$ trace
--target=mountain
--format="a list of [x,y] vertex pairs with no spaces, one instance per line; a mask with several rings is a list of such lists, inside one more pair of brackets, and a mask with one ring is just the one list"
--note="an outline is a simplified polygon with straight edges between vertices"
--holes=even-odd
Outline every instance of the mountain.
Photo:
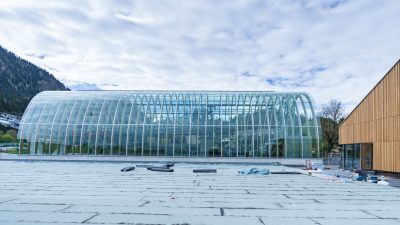
[[6,112],[17,115],[22,116],[23,113],[30,100],[39,92],[47,90],[70,90],[59,81],[50,73],[19,57],[0,46],[0,112]]

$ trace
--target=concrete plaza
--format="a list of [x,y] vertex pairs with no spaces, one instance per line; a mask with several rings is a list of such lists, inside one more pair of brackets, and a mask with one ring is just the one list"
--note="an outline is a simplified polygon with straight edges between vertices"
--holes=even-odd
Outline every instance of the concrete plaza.
[[[301,174],[297,175],[276,174],[264,175],[246,175],[238,174],[238,170],[252,168],[267,168],[273,171],[296,171],[296,169],[280,166],[224,164],[176,164],[173,173],[153,172],[141,167],[129,172],[119,172],[122,167],[133,165],[129,163],[47,162],[0,161],[0,224],[75,224],[79,223],[90,224],[213,224],[221,225],[282,224],[347,224],[351,225],[364,224],[400,224],[400,189],[362,182],[352,183],[333,182]],[[192,174],[192,168],[218,168],[217,174]]]

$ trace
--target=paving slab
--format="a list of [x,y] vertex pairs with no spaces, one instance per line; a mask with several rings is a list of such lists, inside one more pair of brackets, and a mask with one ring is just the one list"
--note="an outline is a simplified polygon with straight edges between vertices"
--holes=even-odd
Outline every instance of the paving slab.
[[65,223],[65,222],[70,223],[82,223],[96,215],[97,214],[91,213],[69,213],[51,212],[53,213],[45,212],[29,212],[7,211],[0,211],[1,218],[0,216],[0,222],[6,222],[10,224],[21,222],[50,223],[56,223],[60,222]]
[[395,208],[393,211],[389,211],[375,210],[366,210],[366,212],[372,215],[374,215],[380,218],[389,219],[400,219],[400,210],[399,208]]
[[[205,207],[207,208],[184,207],[137,207],[115,206],[73,206],[62,211],[65,212],[76,212],[74,213],[83,212],[105,213],[118,214],[137,214],[160,215],[170,215],[175,216],[173,215],[192,216],[220,216],[220,208],[213,208]],[[147,203],[143,203],[144,206]]]
[[277,210],[255,209],[226,209],[224,213],[228,216],[254,216],[261,217],[284,218],[370,218],[374,219],[378,217],[365,212],[360,210],[348,211],[343,211],[321,210],[310,210],[306,209],[300,210],[283,210],[285,209]]
[[0,204],[0,212],[2,211],[21,212],[55,212],[60,211],[66,208],[71,206],[72,205],[67,205],[47,204],[10,204],[6,203],[4,204]]
[[175,225],[179,224],[184,225],[188,224],[193,225],[246,225],[263,225],[259,217],[233,217],[211,216],[169,216],[161,215],[157,216],[151,215],[121,214],[101,214],[86,222],[89,224],[103,223],[110,224],[168,224]]
[[318,218],[314,220],[319,223],[317,224],[324,225],[336,225],[340,224],[359,225],[365,225],[369,224],[374,225],[398,225],[400,224],[398,221],[391,219],[332,219]]

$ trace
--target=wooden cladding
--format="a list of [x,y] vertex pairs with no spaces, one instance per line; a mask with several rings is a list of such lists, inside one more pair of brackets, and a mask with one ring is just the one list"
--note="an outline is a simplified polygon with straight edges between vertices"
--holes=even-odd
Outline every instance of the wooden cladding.
[[377,170],[395,172],[400,172],[400,62],[399,60],[385,76],[360,103],[339,127],[339,144],[368,143],[373,143],[373,169]]

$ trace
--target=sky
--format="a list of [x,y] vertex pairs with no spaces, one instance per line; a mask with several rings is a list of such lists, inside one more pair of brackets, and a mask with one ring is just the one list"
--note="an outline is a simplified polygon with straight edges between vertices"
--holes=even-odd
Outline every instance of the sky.
[[400,58],[400,0],[394,0],[274,0],[171,0],[113,1],[97,0],[93,1],[77,0],[0,0],[0,45],[21,57],[47,70],[73,90],[87,89],[120,90],[241,90],[307,92],[314,98],[318,108],[332,99],[341,100],[349,113]]

